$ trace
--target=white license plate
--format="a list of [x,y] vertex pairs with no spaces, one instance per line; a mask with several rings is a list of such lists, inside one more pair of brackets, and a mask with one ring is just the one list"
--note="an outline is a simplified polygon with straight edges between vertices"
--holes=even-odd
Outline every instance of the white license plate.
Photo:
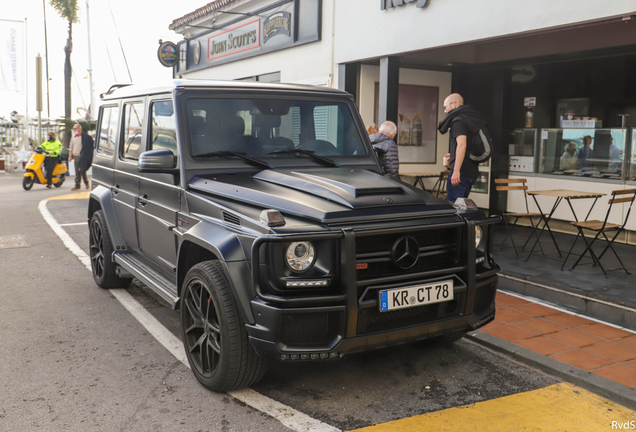
[[402,287],[393,289],[381,290],[379,294],[380,311],[383,312],[414,307],[453,300],[454,296],[453,291],[453,280],[446,280],[427,284]]

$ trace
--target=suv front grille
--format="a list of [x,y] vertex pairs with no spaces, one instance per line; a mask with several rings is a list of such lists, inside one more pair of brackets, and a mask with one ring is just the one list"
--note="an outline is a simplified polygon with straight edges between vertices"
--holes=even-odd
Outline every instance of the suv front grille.
[[[356,263],[363,265],[355,271],[359,281],[380,276],[384,277],[398,274],[402,275],[412,273],[436,270],[455,266],[458,260],[458,248],[460,232],[458,228],[434,228],[420,231],[373,235],[364,235],[356,236]],[[391,255],[395,242],[405,236],[413,237],[417,242],[420,249],[419,258],[413,267],[406,270],[400,268],[393,262]]]
[[456,294],[454,301],[438,303],[405,309],[387,312],[380,312],[377,307],[360,309],[358,313],[357,334],[367,334],[402,328],[412,326],[426,324],[460,315],[460,313],[463,309],[464,293]]

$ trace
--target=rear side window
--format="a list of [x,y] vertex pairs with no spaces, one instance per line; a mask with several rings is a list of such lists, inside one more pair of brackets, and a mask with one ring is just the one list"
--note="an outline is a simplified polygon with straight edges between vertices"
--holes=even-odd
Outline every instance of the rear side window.
[[152,118],[150,130],[151,138],[150,149],[159,149],[163,148],[171,150],[176,156],[177,154],[175,118],[173,105],[171,100],[165,101],[153,101],[151,110]]
[[106,156],[113,156],[115,149],[115,145],[117,138],[117,123],[119,116],[119,106],[107,106],[103,108],[100,129],[100,134],[97,140],[97,153]]
[[136,102],[134,103],[127,103],[124,105],[123,132],[122,146],[120,154],[124,159],[134,160],[138,160],[141,152],[144,151],[142,139],[142,130],[144,118],[144,102]]

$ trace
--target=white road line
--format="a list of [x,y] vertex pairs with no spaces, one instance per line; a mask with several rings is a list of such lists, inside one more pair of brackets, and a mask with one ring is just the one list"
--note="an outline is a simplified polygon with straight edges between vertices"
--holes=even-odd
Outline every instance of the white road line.
[[[322,422],[294,409],[258,393],[249,388],[228,392],[228,394],[255,409],[267,414],[276,419],[289,429],[299,432],[342,432],[338,429]],[[111,289],[110,291],[120,302],[149,332],[159,342],[176,358],[189,368],[190,367],[185,354],[182,342],[167,329],[124,289]],[[63,242],[66,247],[74,254],[87,269],[91,271],[90,257],[80,248],[56,220],[47,208],[47,199],[39,202],[39,210],[44,219]]]

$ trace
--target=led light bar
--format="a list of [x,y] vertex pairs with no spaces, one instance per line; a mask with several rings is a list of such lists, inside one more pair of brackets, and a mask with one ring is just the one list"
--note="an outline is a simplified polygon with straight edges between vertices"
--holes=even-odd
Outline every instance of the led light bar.
[[330,282],[331,281],[325,280],[300,280],[296,281],[287,281],[286,284],[287,287],[310,287],[325,286],[329,286]]
[[307,360],[312,359],[312,360],[333,358],[332,359],[340,357],[340,354],[336,352],[326,353],[313,353],[291,354],[281,354],[279,359],[283,361],[290,360]]

